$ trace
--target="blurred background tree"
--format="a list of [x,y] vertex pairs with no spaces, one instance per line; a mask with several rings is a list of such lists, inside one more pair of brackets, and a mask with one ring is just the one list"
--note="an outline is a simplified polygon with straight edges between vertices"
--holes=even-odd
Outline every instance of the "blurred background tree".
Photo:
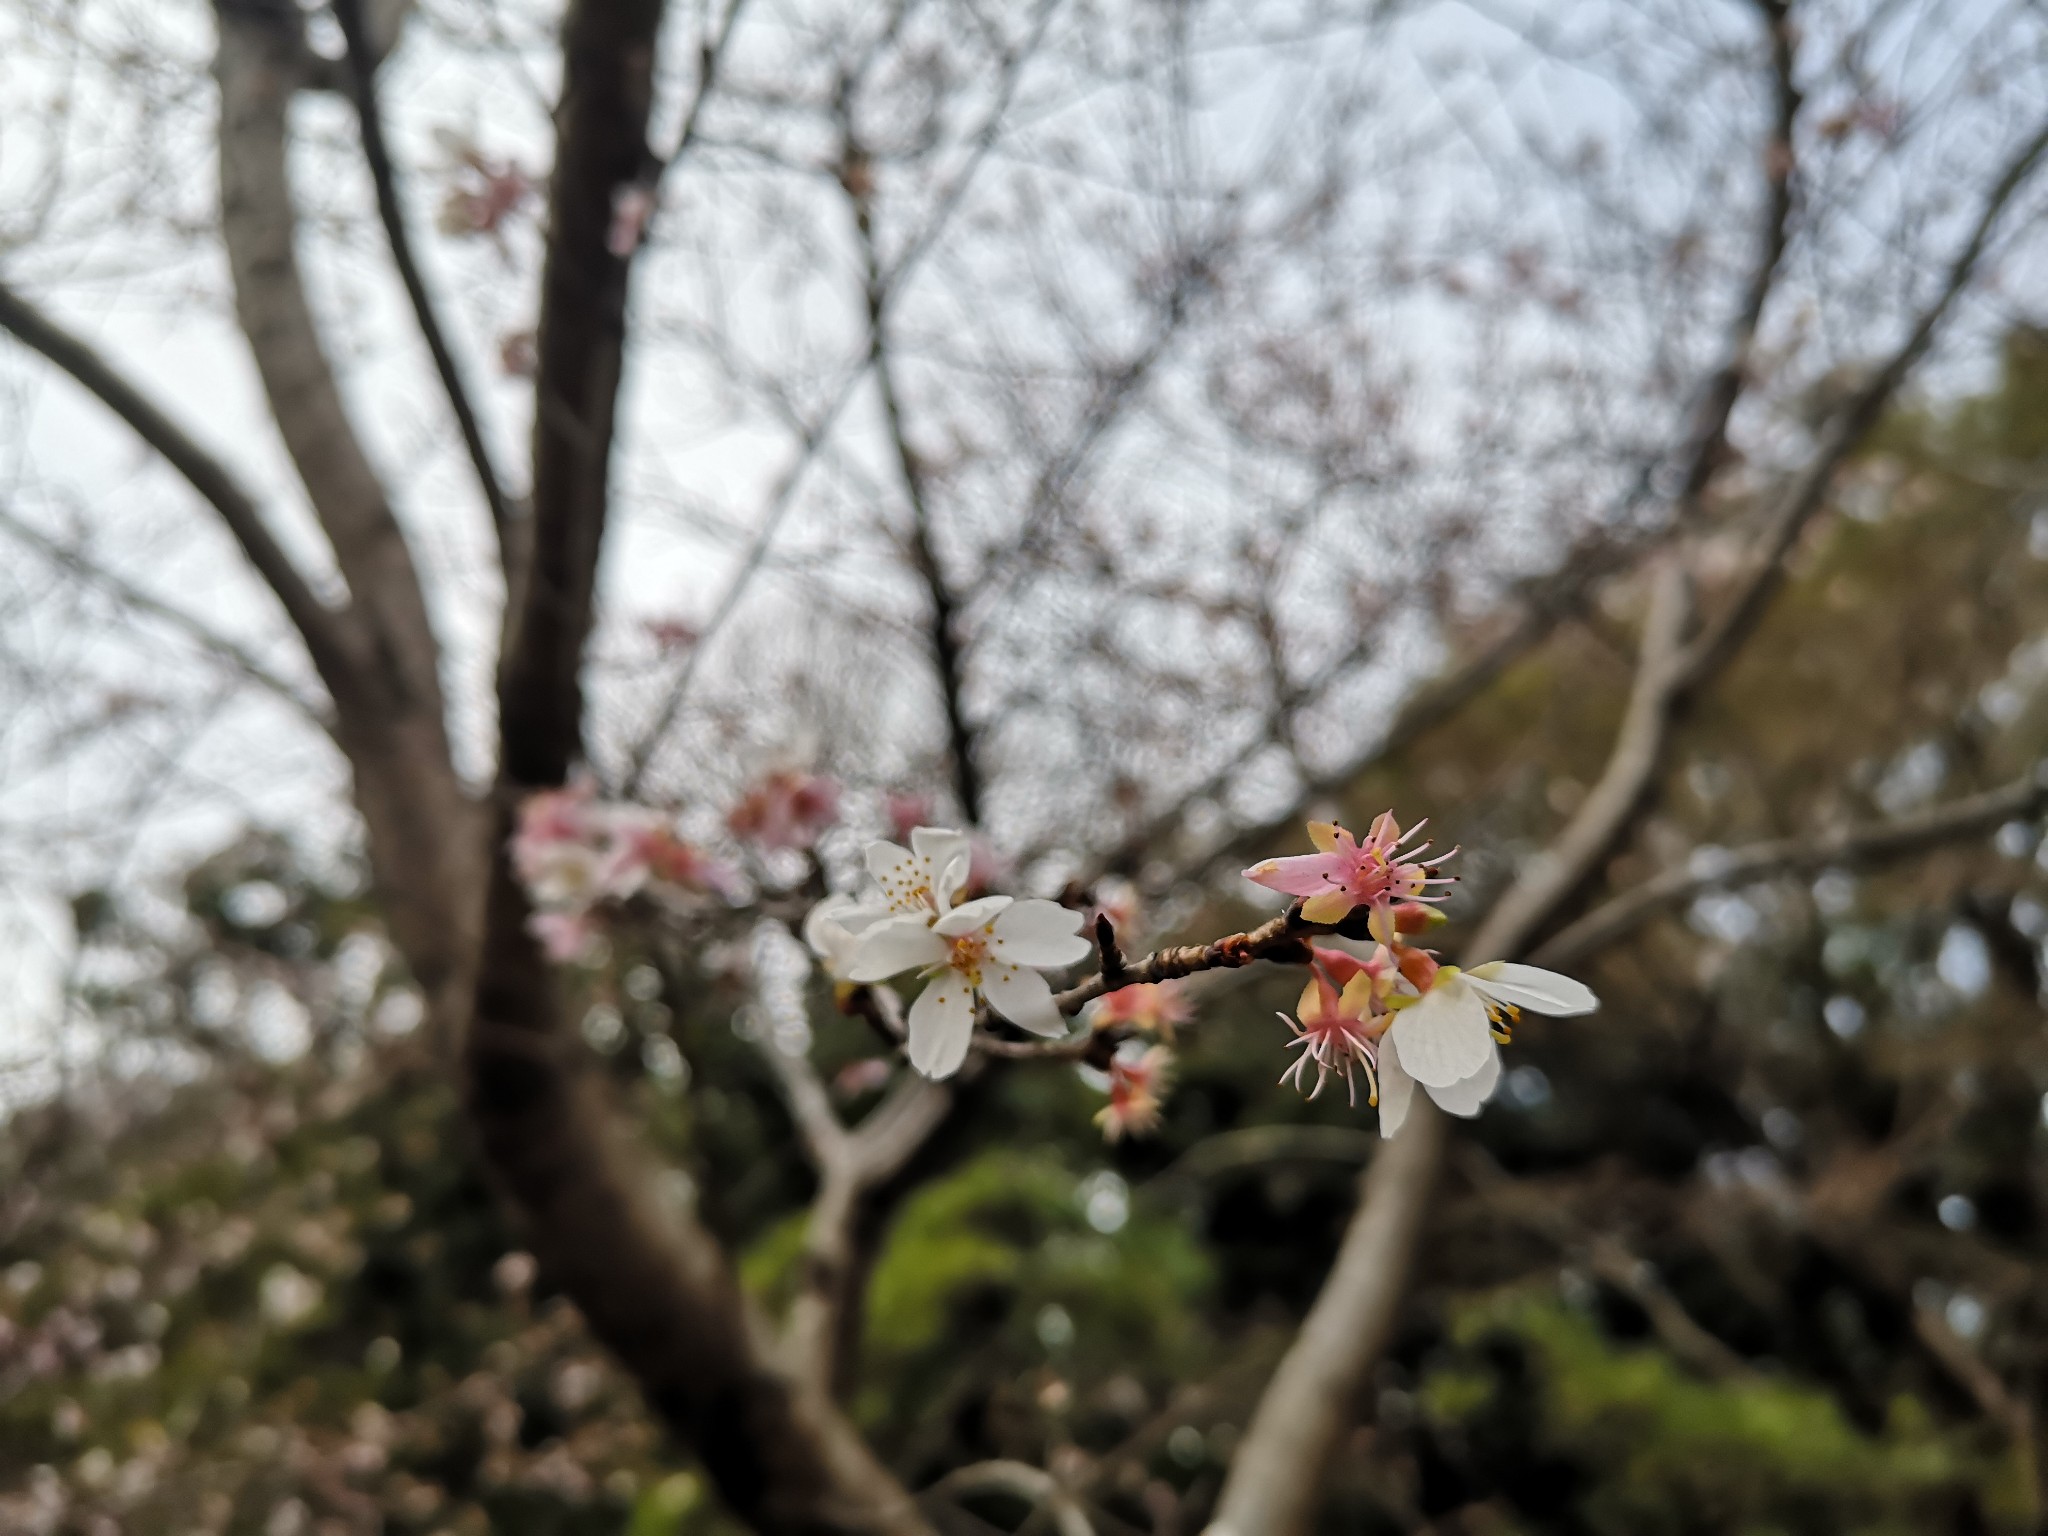
[[[2037,237],[2047,28],[2026,8],[1753,4],[1519,9],[894,6],[885,10],[227,4],[159,13],[19,1],[7,11],[18,157],[0,260],[7,375],[6,854],[11,881],[69,904],[52,1027],[23,1031],[0,1184],[0,1516],[26,1532],[1274,1531],[1791,1532],[2043,1529],[2048,1044],[2041,1027],[2048,795],[2048,370]],[[1389,803],[1464,848],[1444,951],[1517,952],[1590,981],[1599,1015],[1521,1025],[1495,1105],[1453,1135],[1427,1113],[1382,1155],[1370,1112],[1276,1085],[1299,970],[1268,965],[1197,976],[1158,1133],[1104,1143],[1102,1060],[1005,1061],[998,1030],[953,1085],[921,1085],[792,937],[809,901],[851,881],[864,840],[918,815],[977,829],[988,879],[1115,911],[1125,948],[1209,940],[1269,917],[1235,869],[1298,846],[1305,811],[1360,825]],[[605,795],[656,807],[733,876],[688,910],[631,902],[576,961],[545,964],[503,848],[522,800],[576,770]],[[833,802],[801,836],[771,831],[776,784],[831,780]],[[182,357],[226,404],[177,387]]]

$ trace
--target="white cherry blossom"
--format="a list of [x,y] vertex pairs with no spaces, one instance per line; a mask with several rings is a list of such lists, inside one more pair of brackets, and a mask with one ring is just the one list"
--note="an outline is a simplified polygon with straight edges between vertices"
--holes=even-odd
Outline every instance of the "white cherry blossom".
[[1420,1083],[1447,1112],[1470,1117],[1490,1098],[1501,1077],[1496,1035],[1524,1009],[1551,1016],[1568,1017],[1595,1011],[1599,1000],[1581,982],[1540,968],[1507,962],[1492,962],[1464,971],[1448,966],[1437,971],[1427,993],[1397,1012],[1380,1050],[1382,1134],[1392,1135],[1405,1117],[1415,1084]]
[[830,895],[816,904],[805,918],[802,937],[835,981],[846,981],[863,933],[888,916],[885,909],[864,903],[849,894]]
[[964,833],[946,829],[918,827],[911,831],[909,849],[885,840],[871,843],[866,850],[866,864],[879,888],[879,906],[889,915],[922,917],[929,923],[952,911],[952,901],[966,882],[972,857],[971,839]]
[[1057,1037],[1067,1028],[1040,969],[1058,969],[1081,961],[1092,949],[1078,932],[1082,915],[1050,901],[988,896],[951,908],[931,922],[911,913],[877,923],[858,936],[847,980],[873,983],[915,968],[929,979],[907,1016],[911,1066],[928,1077],[945,1078],[959,1069],[970,1047],[977,995],[1008,1021],[1034,1033]]

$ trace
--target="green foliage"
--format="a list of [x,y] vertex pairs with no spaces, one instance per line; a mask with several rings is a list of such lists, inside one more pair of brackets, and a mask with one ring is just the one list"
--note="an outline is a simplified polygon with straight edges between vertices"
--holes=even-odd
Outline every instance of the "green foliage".
[[900,1431],[927,1412],[933,1392],[944,1399],[965,1355],[981,1376],[1002,1380],[1036,1371],[1073,1391],[1120,1371],[1169,1380],[1190,1367],[1199,1331],[1198,1311],[1211,1280],[1209,1262],[1181,1220],[1139,1207],[1130,1210],[1123,1180],[1104,1172],[1078,1179],[1054,1152],[987,1153],[918,1192],[905,1206],[876,1265],[870,1288],[860,1412],[882,1432]]
[[1482,1478],[1489,1449],[1505,1448],[1509,1460],[1547,1459],[1571,1470],[1573,1517],[1599,1536],[1682,1536],[1695,1531],[1753,1536],[1890,1536],[1951,1527],[1955,1510],[1973,1488],[2002,1485],[2009,1498],[2014,1468],[1991,1457],[1974,1436],[1939,1428],[1912,1398],[1897,1398],[1881,1428],[1868,1432],[1851,1424],[1831,1395],[1788,1378],[1762,1375],[1715,1383],[1690,1375],[1658,1349],[1617,1345],[1585,1314],[1544,1293],[1521,1289],[1465,1301],[1455,1309],[1448,1350],[1421,1383],[1420,1401],[1436,1428],[1462,1437]]

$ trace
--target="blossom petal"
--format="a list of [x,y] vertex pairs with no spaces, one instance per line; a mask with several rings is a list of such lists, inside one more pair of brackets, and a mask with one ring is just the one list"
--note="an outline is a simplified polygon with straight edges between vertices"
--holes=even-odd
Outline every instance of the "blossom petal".
[[1344,835],[1341,827],[1335,823],[1308,822],[1307,831],[1313,845],[1319,853],[1328,854],[1338,851]]
[[992,934],[992,952],[1006,962],[1043,968],[1058,968],[1078,963],[1091,953],[1093,945],[1078,932],[1082,919],[1080,914],[1049,900],[1033,899],[1016,902],[997,919]]
[[913,1004],[908,1017],[908,1055],[913,1068],[930,1079],[946,1078],[958,1071],[971,1045],[974,1015],[973,994],[965,979],[952,971],[944,971],[931,981]]
[[911,849],[935,871],[942,871],[956,860],[968,857],[971,851],[969,835],[956,830],[919,826],[910,831]]
[[1568,1017],[1594,1012],[1599,1006],[1597,997],[1584,984],[1572,978],[1532,966],[1505,962],[1493,962],[1473,968],[1466,973],[1472,983],[1488,996],[1508,1004],[1554,1017]]
[[1301,917],[1307,922],[1321,924],[1334,924],[1342,921],[1357,904],[1343,888],[1325,886],[1302,903]]
[[1280,893],[1302,898],[1314,896],[1330,889],[1333,881],[1341,883],[1347,870],[1341,855],[1318,853],[1266,860],[1243,871],[1244,878]]
[[1448,1087],[1480,1072],[1493,1046],[1490,1021],[1480,994],[1459,975],[1440,979],[1415,1006],[1399,1011],[1390,1032],[1409,1075],[1428,1087]]
[[865,861],[870,874],[882,884],[885,896],[892,894],[892,883],[900,880],[915,863],[915,854],[900,845],[887,840],[879,840],[866,845]]
[[860,983],[877,982],[906,970],[942,963],[949,954],[947,942],[920,917],[895,917],[869,928],[859,936],[847,968],[847,979]]
[[1477,1073],[1453,1085],[1428,1087],[1429,1094],[1442,1109],[1454,1115],[1467,1118],[1475,1117],[1490,1099],[1497,1088],[1502,1074],[1500,1054],[1497,1047],[1490,1052],[1485,1066]]
[[1013,898],[999,894],[978,898],[950,910],[933,925],[935,931],[948,937],[960,937],[990,924],[1012,904]]
[[1377,1072],[1379,1091],[1379,1124],[1383,1138],[1391,1138],[1400,1128],[1408,1114],[1414,1091],[1414,1080],[1402,1066],[1397,1048],[1382,1048],[1378,1055]]
[[951,907],[953,898],[966,883],[972,857],[972,844],[967,834],[947,829],[916,827],[911,832],[912,849],[925,861],[925,873],[930,880],[933,898],[938,911],[944,915]]
[[982,982],[984,994],[991,1006],[1007,1020],[1035,1034],[1056,1038],[1067,1033],[1067,1023],[1055,1004],[1049,984],[1037,971],[1020,966],[997,963],[984,970]]

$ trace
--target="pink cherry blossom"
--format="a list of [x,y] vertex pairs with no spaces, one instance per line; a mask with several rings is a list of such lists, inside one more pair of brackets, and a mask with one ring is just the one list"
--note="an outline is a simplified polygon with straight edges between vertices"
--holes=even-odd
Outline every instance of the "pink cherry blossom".
[[[1368,1082],[1368,1103],[1377,1103],[1376,1055],[1378,1038],[1386,1026],[1386,1016],[1375,1008],[1383,974],[1372,965],[1336,951],[1317,951],[1318,956],[1339,957],[1350,974],[1341,991],[1321,964],[1317,964],[1297,1006],[1298,1019],[1280,1015],[1296,1035],[1288,1044],[1301,1053],[1281,1077],[1312,1099],[1321,1092],[1330,1074],[1343,1076],[1351,1104],[1357,1104],[1354,1070],[1362,1066]],[[1305,1074],[1312,1063],[1317,1074],[1313,1088],[1307,1087]]]
[[1164,1045],[1140,1047],[1128,1043],[1112,1058],[1109,1068],[1109,1103],[1095,1115],[1095,1123],[1102,1127],[1105,1140],[1114,1143],[1127,1136],[1145,1136],[1156,1130],[1161,1120],[1163,1101],[1171,1074],[1172,1052]]
[[527,918],[527,930],[540,944],[547,959],[556,964],[574,964],[594,954],[601,933],[589,910],[572,911],[552,910],[534,912]]
[[930,797],[912,792],[894,791],[885,796],[885,812],[891,828],[892,839],[898,843],[907,842],[912,829],[932,823],[934,810]]
[[1427,823],[1419,822],[1404,834],[1390,810],[1377,817],[1363,842],[1335,823],[1309,823],[1308,831],[1317,853],[1267,860],[1243,871],[1248,880],[1302,900],[1302,918],[1315,924],[1336,924],[1359,906],[1371,909],[1373,934],[1384,944],[1396,941],[1395,903],[1411,903],[1426,910],[1435,888],[1452,883],[1452,878],[1430,872],[1457,850],[1425,860],[1428,844],[1405,848]]
[[1105,995],[1095,1003],[1091,1021],[1093,1028],[1099,1030],[1121,1027],[1156,1035],[1171,1042],[1178,1026],[1192,1020],[1193,1010],[1178,985],[1172,982],[1128,985]]
[[839,818],[839,788],[833,780],[822,776],[793,771],[774,772],[748,792],[728,815],[728,826],[735,836],[766,849],[806,849],[815,845],[819,835]]

